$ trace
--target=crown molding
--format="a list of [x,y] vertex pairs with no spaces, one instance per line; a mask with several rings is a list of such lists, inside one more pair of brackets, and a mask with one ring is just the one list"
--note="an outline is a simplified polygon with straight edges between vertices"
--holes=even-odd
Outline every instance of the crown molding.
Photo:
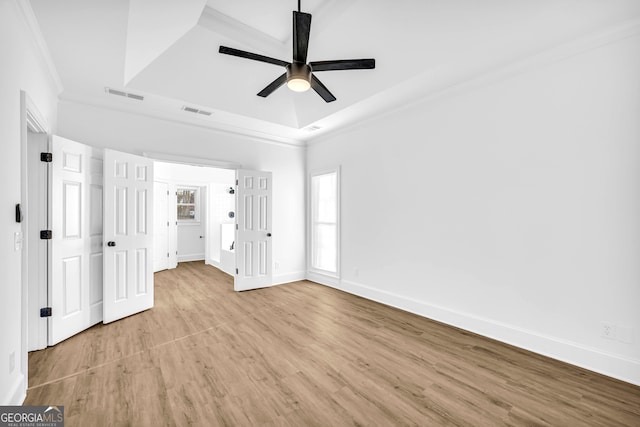
[[303,142],[297,139],[284,137],[255,130],[225,124],[218,122],[210,122],[206,119],[194,118],[181,118],[175,114],[166,112],[158,109],[150,109],[131,104],[118,102],[117,104],[109,102],[105,99],[96,97],[85,97],[75,96],[65,93],[59,97],[59,103],[75,104],[122,113],[140,116],[153,119],[165,121],[179,125],[204,129],[220,134],[238,136],[258,142],[271,144],[289,148],[304,148]]
[[58,96],[64,90],[63,85],[54,62],[51,55],[47,44],[42,34],[38,23],[32,8],[30,1],[21,0],[11,2],[16,5],[20,15],[24,23],[28,29],[31,36],[31,40],[39,55],[39,58],[43,63],[52,81],[56,88]]
[[199,157],[181,156],[172,154],[156,152],[142,152],[143,156],[157,161],[161,161],[171,163],[185,164],[195,166],[215,167],[221,169],[230,169],[234,170],[243,168],[241,164],[236,162],[232,162],[216,159]]
[[279,40],[220,12],[206,5],[197,24],[202,27],[208,30],[216,33],[262,52],[268,53],[272,55],[284,57],[288,53],[288,48],[287,40]]

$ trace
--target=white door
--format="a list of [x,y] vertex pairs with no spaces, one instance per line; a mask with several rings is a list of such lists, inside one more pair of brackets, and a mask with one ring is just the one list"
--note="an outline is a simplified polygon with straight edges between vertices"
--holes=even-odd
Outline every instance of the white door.
[[26,233],[28,256],[27,266],[28,294],[28,352],[45,348],[48,344],[48,318],[40,316],[40,308],[48,306],[47,273],[49,241],[40,239],[40,230],[48,229],[48,214],[47,205],[49,170],[49,163],[41,162],[41,153],[49,151],[48,135],[43,133],[34,133],[29,130],[27,143],[28,157],[27,196],[26,213],[27,224],[28,228]]
[[105,149],[104,154],[104,187],[105,191],[104,226],[104,291],[103,322],[108,323],[153,307],[154,300],[153,263],[153,161],[142,157]]
[[102,163],[100,150],[53,135],[51,145],[53,160],[50,170],[51,200],[51,224],[52,235],[50,257],[49,305],[51,309],[51,316],[48,323],[48,344],[53,345],[81,331],[102,320]]
[[154,182],[154,258],[153,262],[154,266],[153,271],[155,272],[167,269],[169,268],[169,221],[168,215],[169,203],[169,187],[168,183],[160,182]]
[[236,238],[235,242],[236,264],[236,274],[234,278],[234,291],[241,291],[253,289],[272,285],[271,199],[272,195],[271,183],[272,179],[272,172],[265,172],[245,170],[236,170]]

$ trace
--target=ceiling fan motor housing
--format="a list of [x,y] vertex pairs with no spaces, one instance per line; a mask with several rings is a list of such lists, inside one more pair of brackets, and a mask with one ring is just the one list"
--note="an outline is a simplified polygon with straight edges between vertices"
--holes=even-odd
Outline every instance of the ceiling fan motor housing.
[[311,81],[311,67],[307,64],[302,63],[298,62],[294,62],[286,66],[287,74],[287,82],[294,79],[300,79],[309,82]]

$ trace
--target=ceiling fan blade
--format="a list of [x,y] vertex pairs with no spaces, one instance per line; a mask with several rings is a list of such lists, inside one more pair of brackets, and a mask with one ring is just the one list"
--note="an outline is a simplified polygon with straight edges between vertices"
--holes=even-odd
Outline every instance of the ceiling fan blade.
[[281,66],[285,67],[290,64],[288,62],[265,56],[236,49],[224,46],[219,46],[219,53],[224,54],[235,56],[243,58],[249,59]]
[[336,100],[335,96],[327,89],[322,82],[313,75],[312,76],[311,83],[311,87],[328,103]]
[[312,68],[312,72],[321,71],[346,70],[357,69],[375,69],[375,59],[353,59],[351,60],[340,60],[324,61],[310,62],[309,64]]
[[268,96],[285,83],[287,79],[287,75],[285,72],[256,95],[267,98],[266,97]]
[[302,63],[306,63],[308,49],[311,21],[312,15],[307,13],[293,11],[293,61]]

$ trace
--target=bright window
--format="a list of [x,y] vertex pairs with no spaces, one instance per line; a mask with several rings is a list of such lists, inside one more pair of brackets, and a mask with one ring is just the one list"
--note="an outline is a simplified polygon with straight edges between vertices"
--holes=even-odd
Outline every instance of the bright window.
[[177,196],[177,220],[185,222],[195,221],[199,221],[199,196],[197,188],[177,188],[176,194]]
[[311,212],[311,240],[311,268],[334,274],[338,274],[338,242],[339,234],[338,221],[339,215],[338,170],[316,174],[312,174],[310,182]]

